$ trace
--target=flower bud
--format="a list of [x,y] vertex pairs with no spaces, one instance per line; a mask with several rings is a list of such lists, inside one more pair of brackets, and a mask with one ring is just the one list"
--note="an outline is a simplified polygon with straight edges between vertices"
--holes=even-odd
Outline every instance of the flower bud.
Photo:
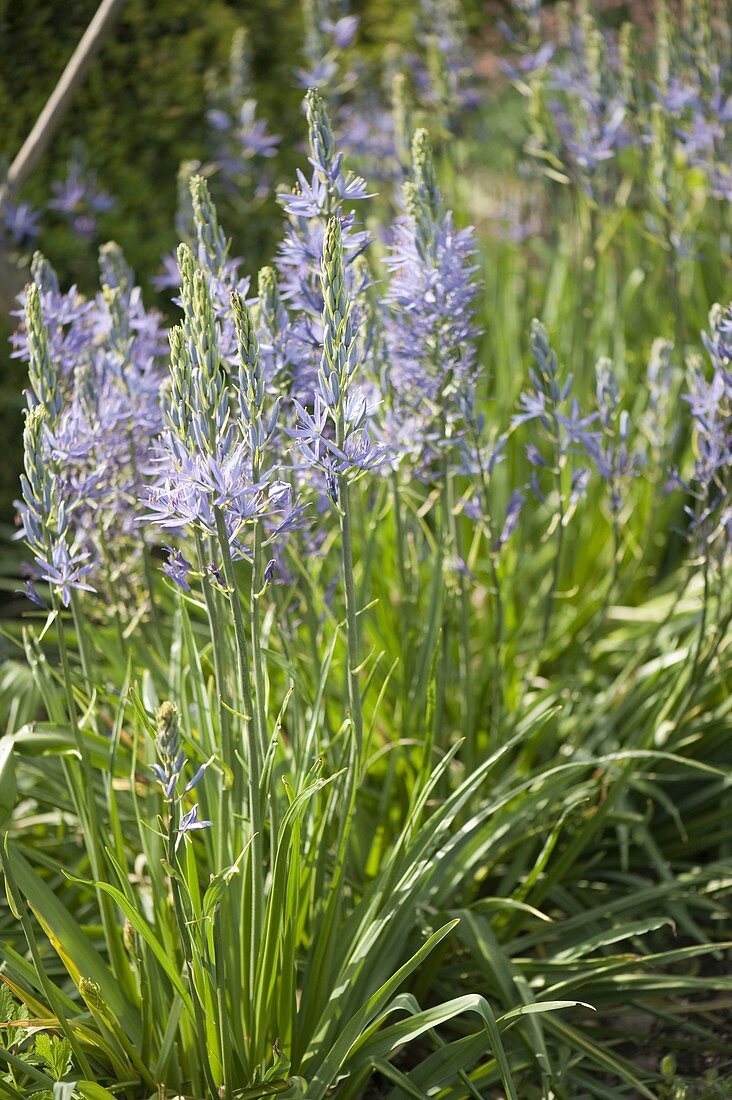
[[166,701],[161,704],[156,713],[157,738],[156,743],[160,756],[165,760],[174,760],[178,757],[180,749],[180,717],[178,709],[171,701]]
[[86,977],[82,976],[79,981],[79,991],[91,1011],[105,1012],[107,1008],[106,1003],[101,993],[101,989],[98,983]]
[[122,932],[123,942],[125,947],[129,954],[133,956],[137,954],[137,936],[134,928],[129,919],[125,919]]

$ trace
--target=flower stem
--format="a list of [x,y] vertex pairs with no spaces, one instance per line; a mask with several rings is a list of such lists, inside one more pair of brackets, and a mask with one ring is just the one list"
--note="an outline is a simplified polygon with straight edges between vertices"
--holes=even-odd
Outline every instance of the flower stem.
[[118,927],[110,898],[96,884],[106,878],[103,872],[104,862],[101,846],[102,833],[99,824],[95,794],[95,783],[90,758],[80,729],[76,704],[73,693],[73,683],[65,634],[57,597],[53,594],[52,605],[56,614],[56,628],[68,716],[80,762],[80,776],[73,765],[69,763],[67,774],[78,817],[86,837],[92,875],[95,880],[95,887],[107,948],[114,973],[125,987],[127,982],[129,970],[122,951]]
[[[254,988],[254,977],[257,973],[264,905],[264,882],[262,820],[260,782],[262,764],[257,715],[252,703],[252,691],[244,616],[237,585],[226,524],[221,511],[216,509],[216,526],[225,579],[227,584],[234,628],[238,675],[246,724],[249,818],[252,834],[248,857],[250,880],[249,913],[241,915],[249,920],[249,957],[247,966],[243,958],[245,985]],[[249,1037],[252,1052],[257,1050],[257,1037],[254,1033],[256,1021],[252,1018],[252,1033]],[[242,898],[243,908],[246,909],[247,895],[243,890]]]
[[171,802],[167,836],[167,862],[169,866],[169,881],[179,939],[184,961],[193,1008],[196,1033],[201,1046],[198,1068],[202,1070],[210,1096],[217,1096],[216,1084],[212,1075],[206,1043],[206,1028],[194,978],[193,955],[191,948],[189,928],[186,921],[177,874],[177,865],[176,842],[178,825],[177,802]]
[[214,674],[217,695],[219,724],[221,737],[222,771],[220,797],[220,827],[217,831],[217,842],[219,866],[223,867],[226,861],[227,845],[227,830],[223,827],[229,822],[232,781],[230,777],[236,774],[235,760],[231,734],[230,715],[224,703],[225,689],[225,677],[222,647],[216,640],[221,636],[219,614],[214,593],[207,573],[205,550],[201,533],[196,531],[196,542],[199,564],[203,578],[202,585],[212,643]]
[[353,727],[355,758],[359,767],[363,745],[363,728],[362,705],[358,671],[360,663],[360,645],[356,601],[353,561],[352,528],[350,504],[350,488],[346,477],[340,475],[339,480],[341,547],[341,556],[344,581],[347,635],[348,663],[348,686],[349,706]]

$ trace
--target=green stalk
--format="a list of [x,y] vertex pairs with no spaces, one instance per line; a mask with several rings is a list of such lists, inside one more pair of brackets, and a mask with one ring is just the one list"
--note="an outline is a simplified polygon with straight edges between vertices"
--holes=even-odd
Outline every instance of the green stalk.
[[227,836],[231,835],[227,827],[230,822],[230,807],[232,791],[227,774],[228,768],[235,777],[237,771],[231,735],[230,715],[224,704],[225,686],[225,678],[221,647],[216,643],[220,635],[220,619],[214,593],[206,568],[203,540],[200,532],[196,531],[196,543],[200,569],[203,578],[202,584],[212,645],[212,650],[216,688],[219,720],[222,742],[222,773],[220,795],[220,826],[217,832],[217,839],[219,867],[223,867],[229,861],[226,856],[232,854],[226,845]]
[[87,694],[91,697],[92,683],[91,670],[93,662],[89,651],[87,638],[83,628],[82,616],[76,591],[72,589],[71,596],[71,610],[78,644],[79,656]]
[[[450,537],[450,503],[448,493],[447,457],[444,453],[442,467],[442,482],[440,494],[440,516],[436,534],[438,550],[438,560],[435,567],[435,573],[440,582],[439,597],[439,606],[441,638],[441,654],[439,664],[435,672],[436,680],[436,694],[434,708],[434,741],[437,742],[439,732],[444,731],[445,725],[444,719],[445,709],[446,679],[448,674],[450,633],[449,610],[445,581],[446,544]],[[444,439],[445,429],[443,420],[442,436]]]
[[230,1100],[234,1082],[234,1073],[232,1052],[227,1028],[228,1016],[226,997],[226,978],[224,940],[221,929],[220,914],[220,907],[217,906],[212,919],[213,933],[214,963],[220,1045],[221,1058],[224,1077],[220,1094],[221,1100]]
[[491,691],[491,711],[489,735],[489,745],[495,747],[502,714],[504,693],[502,661],[504,624],[504,611],[498,567],[498,554],[494,549],[498,544],[490,491],[490,476],[482,460],[480,435],[475,421],[471,416],[469,426],[474,442],[474,452],[477,457],[482,499],[482,510],[487,529],[487,554],[493,591],[494,608],[492,645],[493,651],[493,671]]
[[[262,763],[266,758],[268,747],[268,732],[266,712],[266,690],[265,665],[263,659],[261,643],[261,601],[263,578],[263,532],[261,519],[255,517],[253,539],[253,555],[251,581],[251,626],[252,668],[254,684],[254,728],[257,739],[257,747]],[[255,452],[252,458],[252,477],[254,485],[258,484],[261,473],[260,468],[259,453]],[[272,843],[275,844],[274,821],[273,823]],[[272,798],[271,803],[275,807],[276,800]]]
[[495,749],[502,717],[504,693],[503,690],[503,648],[504,614],[497,560],[492,548],[489,548],[489,561],[494,600],[493,661],[492,695],[490,729],[490,747]]
[[[194,968],[189,931],[185,916],[176,870],[177,865],[176,840],[178,826],[177,801],[172,801],[170,807],[167,836],[167,861],[170,868],[169,881],[179,941],[183,956],[194,1013],[196,1037],[200,1045],[200,1050],[197,1068],[203,1071],[207,1089],[212,1097],[217,1095],[217,1087],[212,1075],[206,1043],[206,1026],[196,988],[194,977]],[[195,1082],[196,1091],[200,1089],[200,1079]]]
[[[249,959],[243,973],[243,988],[251,987],[257,972],[264,908],[264,881],[262,819],[260,782],[262,761],[260,755],[261,743],[256,729],[257,717],[253,707],[251,679],[249,669],[248,650],[242,605],[240,600],[225,521],[220,509],[216,509],[216,526],[225,579],[229,592],[229,598],[234,628],[238,676],[249,735],[247,739],[247,773],[250,825],[252,832],[248,861],[251,895],[248,900],[246,890],[242,891],[243,909],[249,899],[249,913],[242,912],[244,929],[248,916],[249,938]],[[250,1049],[254,1054],[257,1049],[256,1019],[250,1019]]]
[[[257,717],[253,702],[252,686],[249,667],[248,647],[242,605],[238,590],[229,541],[223,514],[217,508],[216,513],[216,525],[219,548],[222,556],[224,578],[229,589],[229,600],[234,628],[237,664],[237,672],[246,719],[256,727]],[[253,769],[259,773],[261,762],[260,753],[252,749],[261,749],[261,745],[255,740],[253,745],[250,740],[249,749]]]
[[348,695],[353,729],[356,761],[360,764],[363,745],[363,728],[362,705],[358,671],[360,663],[360,647],[354,576],[352,536],[352,526],[348,480],[345,476],[339,475],[339,495],[340,505],[339,512],[341,536],[341,558],[344,582],[347,635],[348,665]]
[[555,479],[558,496],[558,515],[556,549],[553,561],[551,581],[544,608],[540,649],[543,650],[548,640],[554,603],[560,579],[562,555],[564,538],[564,529],[565,505],[562,481],[562,469],[559,465],[555,471]]
[[447,466],[446,473],[449,537],[456,561],[460,625],[458,636],[460,658],[459,664],[460,695],[462,712],[461,733],[466,739],[466,767],[471,771],[474,765],[473,711],[471,682],[470,637],[469,629],[470,617],[470,607],[465,578],[462,569],[463,557],[458,518],[455,514],[454,478],[451,469]]
[[391,475],[392,497],[394,506],[395,534],[397,545],[397,560],[400,583],[400,593],[404,599],[410,590],[404,547],[404,529],[402,516],[400,487],[398,473],[395,469]]
[[390,477],[393,504],[397,561],[399,581],[398,610],[398,628],[400,647],[400,659],[402,666],[401,680],[402,684],[402,727],[406,733],[410,719],[409,692],[413,671],[412,661],[408,661],[413,649],[409,643],[410,634],[409,625],[412,615],[412,592],[405,551],[405,538],[401,502],[401,493],[398,473],[395,469]]
[[261,643],[261,608],[260,603],[263,554],[261,521],[256,519],[254,526],[252,577],[251,582],[251,605],[252,625],[251,629],[252,647],[252,666],[254,685],[254,699],[256,719],[255,724],[259,740],[259,750],[264,757],[267,750],[267,727],[265,703],[265,679]]
[[[325,923],[323,947],[330,943],[339,910],[339,899],[348,861],[348,842],[354,814],[363,749],[363,722],[361,693],[359,679],[360,647],[353,559],[353,541],[349,482],[345,475],[338,474],[339,521],[341,537],[341,565],[343,574],[346,616],[347,666],[347,689],[352,735],[349,743],[348,762],[345,773],[345,808],[339,825],[336,864],[330,888],[335,905],[329,905]],[[339,409],[336,424],[336,444],[341,447],[345,429],[342,409]]]
[[705,551],[704,560],[702,571],[703,583],[703,589],[702,606],[696,647],[692,664],[692,682],[694,681],[699,664],[701,654],[705,640],[710,590],[709,575],[710,577],[710,562],[708,549]]
[[[107,877],[103,874],[104,862],[100,841],[102,836],[94,793],[95,789],[93,770],[79,726],[68,653],[57,595],[52,588],[52,606],[55,613],[56,629],[69,720],[80,759],[83,790],[79,790],[71,768],[67,769],[67,776],[79,819],[84,831],[86,847],[90,861],[92,876],[98,882]],[[127,978],[124,970],[126,963],[119,939],[119,934],[111,900],[104,892],[96,888],[96,894],[103,925],[106,945],[114,972],[124,986]]]
[[[162,635],[160,617],[154,595],[155,586],[150,551],[143,529],[141,536],[143,551],[143,574],[150,606],[154,640],[162,647]],[[132,430],[129,431],[129,443],[130,463],[135,484],[139,484],[139,471],[135,446]],[[130,395],[129,383],[125,372],[123,370],[122,377],[124,387],[128,395]]]

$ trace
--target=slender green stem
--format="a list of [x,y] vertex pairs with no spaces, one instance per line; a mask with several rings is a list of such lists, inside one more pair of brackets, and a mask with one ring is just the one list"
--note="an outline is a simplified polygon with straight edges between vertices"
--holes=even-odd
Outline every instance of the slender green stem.
[[412,591],[405,550],[405,536],[401,497],[401,488],[398,473],[395,469],[391,476],[391,484],[394,520],[394,529],[399,580],[398,605],[398,628],[400,644],[400,651],[402,694],[402,724],[406,734],[410,719],[409,690],[413,669],[411,658],[413,647],[409,644],[410,632],[409,628],[412,615]]
[[[255,988],[254,977],[257,971],[264,907],[264,882],[262,820],[260,781],[262,766],[261,748],[256,711],[253,706],[248,650],[244,619],[225,521],[220,510],[216,510],[217,533],[229,598],[234,628],[238,676],[246,724],[246,745],[249,815],[252,836],[248,854],[249,879],[250,883],[249,912],[241,914],[248,923],[249,933],[249,960],[242,959],[244,988]],[[256,1019],[252,1017],[250,1021],[251,1032],[249,1036],[250,1050],[256,1053],[257,1047]],[[242,891],[242,905],[247,906],[247,893]]]
[[710,561],[708,548],[705,552],[702,570],[703,586],[702,606],[698,633],[691,670],[690,683],[693,687],[698,673],[702,651],[706,637],[707,622],[710,592]]
[[[193,1007],[196,1035],[200,1048],[197,1069],[202,1072],[211,1096],[217,1096],[217,1087],[212,1075],[206,1042],[206,1026],[195,982],[193,956],[188,925],[186,921],[176,869],[177,863],[176,842],[178,831],[178,801],[171,801],[169,815],[167,837],[167,861],[170,868],[169,881],[180,946],[182,953]],[[196,1083],[196,1088],[200,1087],[200,1083]]]
[[[143,571],[150,608],[155,642],[162,645],[162,635],[160,618],[155,597],[155,585],[149,546],[145,537],[144,530],[141,534],[143,553]],[[135,485],[140,483],[139,472],[134,436],[131,430],[129,436],[129,450],[131,466]],[[127,377],[123,372],[124,384],[128,394],[130,393]]]
[[356,759],[360,767],[363,744],[363,724],[361,695],[358,669],[360,665],[360,643],[355,590],[350,499],[350,489],[347,478],[341,475],[339,479],[339,487],[341,543],[341,558],[344,582],[347,636],[348,662],[348,694],[354,739]]
[[553,610],[560,579],[564,538],[565,520],[565,503],[562,476],[562,463],[560,459],[555,469],[555,483],[558,496],[557,510],[557,530],[556,547],[552,567],[551,583],[545,603],[540,648],[543,651],[548,641]]
[[406,558],[404,550],[404,528],[401,504],[401,493],[398,473],[395,469],[391,476],[392,495],[394,511],[395,529],[395,535],[397,547],[397,561],[400,583],[400,595],[404,600],[410,591],[410,586]]
[[257,713],[253,703],[252,685],[249,666],[248,646],[242,605],[238,590],[229,540],[224,518],[221,512],[216,510],[216,524],[219,548],[222,556],[224,578],[229,591],[228,595],[234,629],[237,663],[237,672],[245,716],[255,729],[255,738],[249,740],[249,753],[255,770],[261,771],[261,744],[258,740]]
[[255,726],[260,740],[260,751],[264,754],[267,748],[267,728],[265,698],[265,675],[261,644],[261,589],[263,573],[262,537],[261,522],[255,522],[252,573],[251,609],[252,667],[254,686],[254,699],[256,718]]
[[470,606],[464,571],[464,563],[458,518],[455,512],[454,487],[454,476],[451,468],[447,461],[447,451],[445,472],[447,519],[450,545],[453,553],[457,579],[460,627],[458,634],[459,650],[459,674],[461,711],[461,736],[466,737],[466,766],[471,769],[474,764],[473,711],[471,677],[470,638]]
[[494,609],[493,650],[494,654],[492,684],[491,693],[492,697],[490,727],[490,745],[495,748],[502,718],[503,704],[503,651],[504,613],[497,559],[491,548],[489,552],[489,561],[493,591]]
[[486,528],[484,532],[488,542],[487,550],[494,606],[492,647],[493,651],[493,662],[491,696],[491,710],[489,736],[489,744],[495,748],[502,715],[504,693],[503,674],[504,610],[498,566],[498,535],[494,519],[490,488],[490,475],[482,459],[482,442],[476,421],[471,417],[469,425],[474,444],[474,452],[478,462],[479,488],[482,498],[482,510]]
[[[100,850],[100,835],[96,802],[94,795],[95,787],[91,764],[79,725],[76,702],[73,693],[73,683],[66,640],[60,610],[55,594],[52,598],[56,617],[56,628],[68,714],[81,764],[83,780],[86,790],[86,797],[77,808],[82,823],[87,831],[88,847],[93,877],[98,880],[102,878],[103,861]],[[104,896],[99,893],[100,907],[104,915],[107,908]]]
[[229,1015],[226,996],[226,976],[224,938],[221,931],[220,909],[218,906],[213,915],[213,938],[215,975],[219,1030],[220,1048],[224,1077],[219,1100],[230,1100],[234,1083],[234,1073],[232,1053],[228,1030]]
[[[263,532],[261,520],[255,519],[254,524],[251,584],[251,628],[252,670],[254,686],[254,709],[255,717],[254,726],[263,765],[268,749],[269,735],[266,712],[266,676],[261,643],[261,597],[263,581]],[[257,453],[254,454],[252,468],[253,483],[257,484],[260,477],[260,466]],[[270,801],[272,815],[276,812],[276,798]],[[272,825],[272,844],[275,843],[275,822],[273,818]]]
[[89,648],[87,635],[84,629],[79,601],[76,591],[71,591],[71,609],[77,641],[80,661],[87,694],[91,695],[93,681],[91,673],[93,663]]
[[233,780],[237,770],[232,741],[230,714],[225,705],[224,698],[226,693],[223,648],[219,641],[221,637],[220,620],[214,592],[207,572],[203,540],[200,532],[196,532],[196,541],[199,565],[203,578],[202,584],[212,644],[212,651],[217,698],[217,706],[222,743],[221,748],[223,765],[220,788],[220,827],[218,831],[217,839],[219,866],[223,867],[232,853],[227,847],[227,839],[231,835],[229,827]]

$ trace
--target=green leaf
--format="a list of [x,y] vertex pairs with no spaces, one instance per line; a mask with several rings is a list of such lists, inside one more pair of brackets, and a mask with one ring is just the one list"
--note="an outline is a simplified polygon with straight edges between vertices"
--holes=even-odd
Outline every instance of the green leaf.
[[14,761],[14,738],[10,735],[6,735],[0,738],[0,825],[7,821],[14,809],[17,795],[17,788]]
[[235,1100],[264,1100],[268,1097],[276,1095],[280,1095],[289,1091],[294,1086],[291,1077],[283,1080],[267,1083],[263,1083],[253,1087],[234,1091],[232,1095]]
[[594,1006],[585,1002],[568,1000],[555,1000],[543,1002],[536,1002],[522,1005],[500,1016],[497,1021],[500,1027],[512,1022],[523,1016],[551,1012],[578,1007],[584,1008],[590,1011],[595,1011]]
[[342,1027],[331,1049],[326,1053],[311,1080],[309,1089],[311,1100],[322,1100],[347,1061],[352,1050],[358,1043],[364,1032],[403,981],[425,960],[434,949],[459,923],[454,919],[433,933],[414,955],[396,971]]
[[114,1094],[97,1083],[82,1080],[70,1082],[58,1082],[54,1085],[53,1094],[53,1100],[74,1100],[77,1094],[85,1100],[117,1100]]
[[[477,995],[464,995],[430,1009],[413,1013],[409,1018],[382,1030],[362,1046],[358,1052],[359,1058],[369,1063],[387,1057],[399,1047],[414,1040],[426,1032],[461,1015],[470,1012],[478,1014],[484,1023],[487,1043],[498,1065],[504,1087],[510,1100],[519,1100],[510,1066],[493,1011],[485,998]],[[398,1000],[389,1011],[406,1009],[405,1001]]]
[[68,1072],[71,1066],[72,1058],[72,1048],[67,1039],[44,1032],[37,1034],[35,1045],[35,1052],[44,1062],[55,1081],[59,1082]]
[[16,893],[26,899],[77,986],[81,977],[90,979],[99,985],[102,997],[119,1024],[133,1043],[140,1043],[140,1017],[124,996],[119,984],[100,955],[92,946],[81,926],[20,853],[17,845],[8,841],[7,855]]
[[27,1076],[41,1088],[50,1090],[54,1087],[54,1082],[52,1078],[38,1069],[24,1058],[14,1055],[7,1049],[0,1046],[0,1062],[5,1062],[5,1064],[14,1070],[21,1076]]
[[76,1088],[80,1095],[85,1100],[117,1100],[114,1094],[105,1088],[93,1082],[85,1081],[77,1081]]
[[193,1007],[191,999],[174,960],[169,957],[165,949],[156,936],[149,922],[125,896],[122,892],[108,883],[100,882],[86,885],[93,885],[111,897],[129,920],[135,930],[150,948],[155,957],[180,996],[183,1003],[190,1015],[194,1019]]

